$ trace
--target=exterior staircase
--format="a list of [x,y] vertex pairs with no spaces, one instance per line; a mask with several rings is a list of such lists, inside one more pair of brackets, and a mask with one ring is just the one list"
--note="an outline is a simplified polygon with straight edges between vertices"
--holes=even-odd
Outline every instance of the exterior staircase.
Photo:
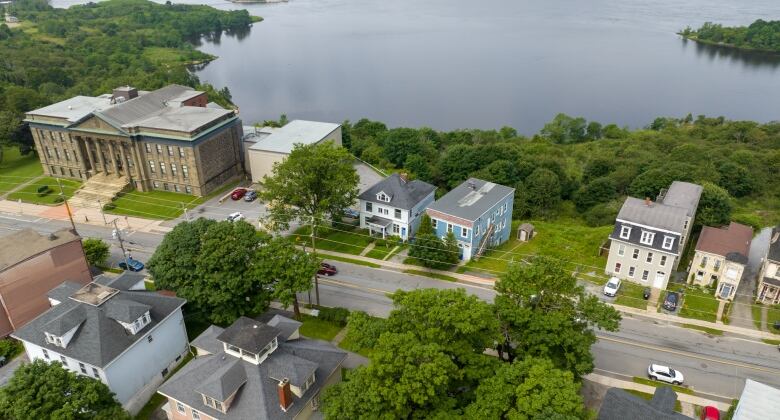
[[486,249],[490,239],[495,229],[495,224],[491,223],[488,228],[485,234],[481,240],[479,245],[477,251],[473,257],[476,261],[483,254]]
[[82,186],[79,190],[77,190],[68,202],[73,209],[84,208],[100,208],[100,206],[110,202],[118,193],[126,189],[129,185],[128,177],[119,177],[102,173],[98,173],[89,178]]

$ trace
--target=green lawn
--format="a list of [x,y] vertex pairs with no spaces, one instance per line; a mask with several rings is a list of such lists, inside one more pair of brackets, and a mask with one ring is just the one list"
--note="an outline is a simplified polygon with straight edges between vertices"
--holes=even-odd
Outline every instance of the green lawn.
[[316,317],[308,315],[301,315],[302,319],[301,320],[303,324],[300,328],[300,334],[310,338],[328,341],[332,340],[344,327],[334,322],[326,321]]
[[683,327],[687,328],[701,331],[714,336],[721,336],[725,333],[721,330],[690,324],[682,324]]
[[370,359],[374,351],[373,349],[367,348],[359,347],[352,342],[347,335],[339,344],[338,346],[343,349],[349,351],[359,354],[365,357]]
[[[368,237],[368,230],[356,229],[344,226],[340,226],[338,230],[325,227],[318,228],[316,243],[317,249],[326,250],[355,255],[359,255],[375,238]],[[303,226],[295,231],[292,236],[293,240],[304,241],[309,245],[311,244],[311,228],[308,226]]]
[[14,147],[3,147],[3,158],[0,164],[0,194],[7,192],[14,189],[19,185],[41,175],[43,172],[40,161],[36,153],[32,153],[26,156],[21,156],[18,148]]
[[627,306],[645,310],[647,306],[647,300],[644,299],[643,294],[645,287],[627,281],[623,281],[616,297],[615,304]]
[[[653,399],[653,394],[645,393],[640,391],[628,389],[624,390],[629,393],[649,401]],[[678,412],[682,412],[681,403],[678,399],[675,404],[675,411]]]
[[482,270],[495,275],[499,272],[505,272],[509,263],[513,261],[518,261],[536,255],[544,255],[563,260],[567,269],[583,272],[591,272],[602,273],[606,262],[606,257],[598,257],[599,247],[607,238],[613,227],[607,226],[593,228],[583,225],[577,221],[566,219],[562,219],[554,222],[542,221],[531,221],[536,230],[536,236],[529,242],[522,242],[516,239],[516,231],[521,221],[513,221],[510,240],[496,248],[487,252],[484,256],[477,261],[473,260],[466,264],[465,270]]
[[633,377],[633,382],[637,383],[656,387],[661,386],[670,386],[676,392],[690,395],[694,394],[693,390],[687,387],[680,386],[668,384],[664,382],[657,381],[642,377]]
[[752,301],[751,306],[751,311],[754,324],[756,328],[756,329],[761,330],[761,326],[762,310],[763,306],[759,304]]
[[335,261],[339,261],[348,263],[358,265],[374,268],[380,268],[381,266],[377,264],[365,261],[348,258],[338,256],[334,256],[330,255],[320,254],[319,256],[324,259]]
[[402,272],[409,274],[424,276],[436,279],[453,282],[457,282],[457,279],[453,277],[437,273],[433,273],[421,270],[405,270]]
[[[60,195],[60,188],[57,179],[52,177],[43,177],[35,182],[15,192],[8,195],[8,200],[21,200],[28,203],[50,205],[59,204],[58,199]],[[81,187],[82,182],[68,179],[59,179],[59,182],[62,186],[62,190],[66,198],[70,198],[77,189]],[[50,191],[41,197],[37,191],[41,186],[48,186]]]
[[714,323],[716,319],[719,302],[712,294],[707,291],[710,289],[702,289],[691,287],[687,287],[683,301],[683,306],[680,311],[679,315],[686,318],[697,319]]
[[384,241],[378,240],[374,248],[369,251],[365,256],[368,257],[377,259],[382,260],[387,260],[398,253],[409,247],[406,243],[399,246],[394,242],[388,242],[386,246]]
[[767,321],[767,326],[770,332],[776,334],[780,334],[780,330],[774,328],[773,326],[776,321],[780,321],[780,305],[773,305],[768,308]]
[[117,207],[110,210],[106,210],[106,213],[164,220],[174,219],[182,215],[185,207],[191,210],[194,207],[204,201],[204,199],[191,195],[179,193],[163,191],[153,191],[143,192],[133,191],[124,194],[112,202]]

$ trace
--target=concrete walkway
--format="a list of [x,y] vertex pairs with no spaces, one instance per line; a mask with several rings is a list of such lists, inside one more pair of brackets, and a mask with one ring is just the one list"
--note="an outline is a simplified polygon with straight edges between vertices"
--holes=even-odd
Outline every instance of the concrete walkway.
[[[634,390],[650,394],[654,393],[656,388],[652,386],[614,378],[592,373],[584,376],[584,379],[611,387]],[[731,404],[711,400],[693,395],[681,393],[677,393],[678,400],[682,403],[688,403],[700,406],[713,406],[722,411],[727,411]]]
[[375,242],[371,242],[363,249],[359,255],[362,256],[364,256],[370,252],[375,246]]

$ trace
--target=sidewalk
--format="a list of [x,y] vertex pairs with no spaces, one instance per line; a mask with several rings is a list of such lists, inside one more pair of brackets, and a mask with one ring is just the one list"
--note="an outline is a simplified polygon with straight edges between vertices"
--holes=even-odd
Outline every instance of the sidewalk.
[[[622,313],[632,315],[641,316],[673,324],[686,324],[717,329],[726,332],[759,339],[770,339],[777,340],[778,336],[768,332],[719,323],[715,323],[689,318],[685,318],[656,312],[654,306],[649,310],[641,309],[605,302]],[[317,250],[318,254],[325,255],[331,255],[343,258],[357,260],[376,264],[382,267],[401,271],[408,270],[424,271],[432,273],[445,275],[456,279],[462,283],[488,288],[493,288],[496,280],[448,271],[431,269],[419,266],[386,261],[355,255],[323,250]],[[600,290],[601,286],[594,285],[590,293],[597,293],[596,289]]]
[[[117,223],[120,228],[144,232],[165,234],[172,229],[170,227],[160,226],[163,221],[134,217],[109,214],[105,214],[105,223],[103,212],[98,208],[81,208],[71,209],[74,222],[78,224],[86,224],[98,226],[106,226],[106,222],[110,223],[113,219],[119,219]],[[22,216],[30,216],[45,219],[50,219],[68,221],[69,219],[65,205],[51,206],[39,205],[7,200],[0,200],[0,212],[11,215]]]
[[[654,393],[656,388],[652,386],[618,379],[592,373],[584,376],[584,379],[607,386],[611,387],[634,390],[650,394]],[[715,401],[692,395],[681,393],[677,393],[678,400],[682,403],[688,403],[700,406],[713,406],[722,411],[727,411],[731,404],[718,401]]]

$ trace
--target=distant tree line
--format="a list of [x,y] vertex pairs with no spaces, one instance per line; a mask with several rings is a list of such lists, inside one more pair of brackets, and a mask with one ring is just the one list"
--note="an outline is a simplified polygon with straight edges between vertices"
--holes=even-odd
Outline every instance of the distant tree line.
[[145,0],[116,0],[72,6],[67,9],[53,9],[46,0],[20,0],[8,7],[25,23],[21,28],[9,29],[7,25],[0,23],[0,145],[18,144],[24,154],[32,150],[32,137],[22,121],[24,112],[77,95],[97,95],[109,92],[115,87],[128,84],[146,90],[156,89],[171,83],[177,83],[207,91],[211,100],[226,106],[230,105],[230,93],[225,89],[219,90],[201,82],[187,70],[183,62],[203,60],[210,57],[194,48],[191,42],[196,36],[227,30],[247,29],[253,20],[246,10],[222,11],[206,6],[184,5],[164,5]]
[[[590,226],[612,224],[625,195],[654,198],[674,180],[703,183],[707,200],[702,200],[699,223],[719,225],[735,218],[754,226],[776,222],[780,192],[780,185],[772,181],[780,176],[780,122],[761,124],[749,121],[728,121],[721,117],[657,118],[645,128],[632,130],[559,114],[534,137],[524,137],[508,126],[498,130],[461,130],[442,132],[427,128],[389,128],[380,122],[363,119],[354,123],[344,122],[344,144],[353,154],[370,163],[394,171],[403,171],[439,187],[438,193],[442,194],[472,176],[516,188],[514,218],[582,217]],[[750,211],[731,213],[735,205],[751,202],[769,215],[761,217]]]
[[780,52],[780,21],[766,21],[759,19],[748,26],[730,27],[725,27],[720,24],[709,22],[704,23],[701,27],[695,30],[689,27],[686,28],[680,32],[682,36],[696,40],[713,43],[722,44],[744,49],[753,49],[769,51]]

